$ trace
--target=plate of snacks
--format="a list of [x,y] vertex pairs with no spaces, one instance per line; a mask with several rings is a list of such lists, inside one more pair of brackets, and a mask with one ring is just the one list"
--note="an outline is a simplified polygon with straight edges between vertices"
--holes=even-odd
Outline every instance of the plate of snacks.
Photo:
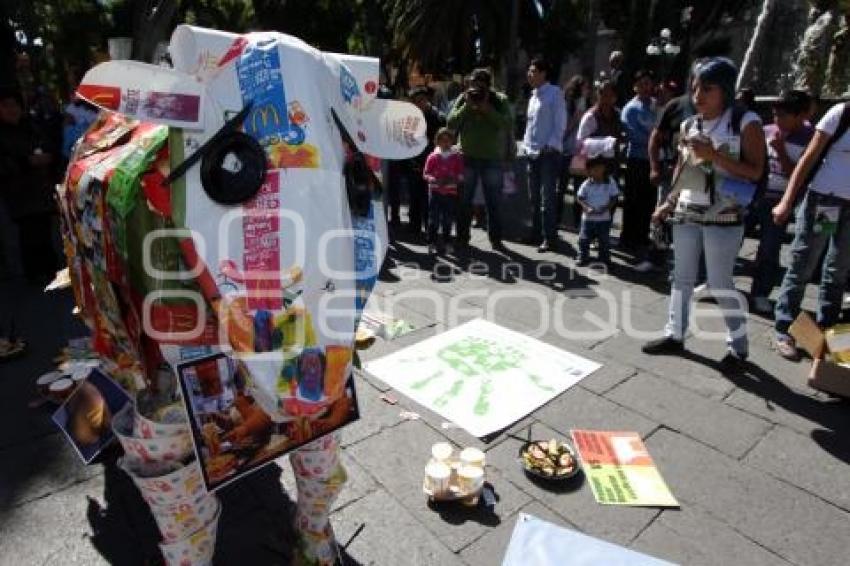
[[578,459],[575,452],[571,446],[565,442],[554,439],[548,440],[533,440],[525,443],[519,450],[519,461],[525,472],[537,478],[552,481],[561,481],[569,479],[577,475],[580,469]]

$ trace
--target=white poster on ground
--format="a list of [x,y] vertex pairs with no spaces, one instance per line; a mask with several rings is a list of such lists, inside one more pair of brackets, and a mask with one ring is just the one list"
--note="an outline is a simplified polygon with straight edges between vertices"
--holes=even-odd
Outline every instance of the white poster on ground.
[[458,425],[477,437],[483,437],[507,427],[541,406],[599,368],[600,364],[481,319],[476,319],[458,327],[380,359],[364,364],[364,369],[393,388]]

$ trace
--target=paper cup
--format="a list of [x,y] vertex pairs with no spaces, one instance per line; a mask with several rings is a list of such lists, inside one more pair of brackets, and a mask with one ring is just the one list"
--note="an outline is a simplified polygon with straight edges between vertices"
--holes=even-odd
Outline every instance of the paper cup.
[[219,510],[219,500],[213,495],[204,493],[189,501],[176,503],[168,505],[150,505],[151,511],[158,526],[164,543],[173,543],[186,538],[206,525],[215,517]]
[[167,566],[202,566],[211,565],[213,560],[218,523],[220,516],[220,506],[213,518],[197,531],[185,538],[172,543],[162,543],[159,545]]
[[51,371],[39,376],[36,381],[36,386],[38,391],[41,396],[45,397],[49,397],[49,388],[51,384],[63,377],[62,373],[58,371]]
[[452,447],[449,443],[443,442],[433,444],[431,450],[431,454],[433,459],[440,462],[444,462],[450,459],[452,455],[453,451]]
[[189,434],[189,428],[185,412],[179,404],[175,404],[162,409],[153,418],[149,418],[142,414],[134,407],[133,433],[135,437],[148,439],[159,438],[165,438]]
[[483,486],[484,476],[484,472],[482,468],[477,466],[462,466],[458,472],[458,485],[461,491],[468,494],[478,491]]
[[192,452],[191,436],[188,432],[179,435],[159,438],[139,438],[132,435],[133,419],[133,405],[129,403],[113,417],[113,431],[124,449],[126,463],[136,469],[140,475],[147,476],[160,475],[173,470],[175,464],[186,460]]
[[189,501],[205,493],[200,466],[196,460],[169,473],[153,477],[146,477],[140,474],[137,466],[127,462],[126,458],[121,461],[120,465],[124,471],[128,473],[148,504],[163,506]]
[[439,494],[448,491],[451,474],[451,470],[449,466],[442,462],[431,462],[426,467],[425,473],[427,486],[433,494]]
[[485,464],[485,456],[484,452],[477,448],[473,447],[468,447],[461,451],[459,458],[462,464],[468,466],[475,466],[481,468],[483,468]]

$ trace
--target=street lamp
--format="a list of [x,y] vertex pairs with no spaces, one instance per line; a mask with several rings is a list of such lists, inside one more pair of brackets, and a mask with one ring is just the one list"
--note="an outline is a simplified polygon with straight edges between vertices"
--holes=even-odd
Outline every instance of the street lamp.
[[673,39],[671,29],[665,28],[660,31],[658,36],[651,39],[646,48],[646,53],[653,62],[652,66],[659,70],[661,79],[665,78],[667,66],[681,53],[681,48]]

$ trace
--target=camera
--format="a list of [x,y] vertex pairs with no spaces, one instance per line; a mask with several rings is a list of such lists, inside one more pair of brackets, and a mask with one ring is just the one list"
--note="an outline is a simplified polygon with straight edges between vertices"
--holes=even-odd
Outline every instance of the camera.
[[466,95],[467,99],[470,103],[478,105],[486,101],[487,97],[487,90],[479,87],[474,87],[466,90]]

